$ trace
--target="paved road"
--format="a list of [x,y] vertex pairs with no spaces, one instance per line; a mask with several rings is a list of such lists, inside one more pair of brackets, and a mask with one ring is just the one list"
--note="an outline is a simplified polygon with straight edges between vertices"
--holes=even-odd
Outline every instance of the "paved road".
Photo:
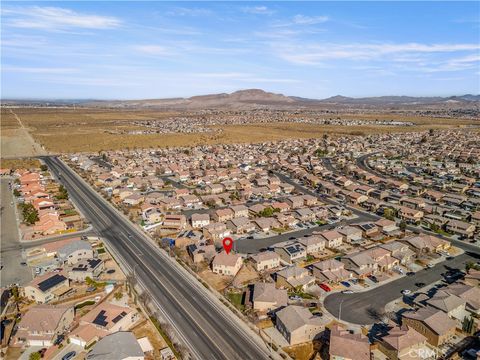
[[269,237],[264,238],[250,239],[242,238],[235,241],[235,251],[240,253],[249,254],[258,253],[261,249],[269,247],[280,242],[290,240],[291,237],[300,238],[305,235],[309,235],[316,231],[321,231],[332,227],[332,225],[323,225],[321,226],[317,226],[310,228],[286,233]]
[[95,236],[96,232],[90,227],[89,228],[79,232],[68,233],[44,239],[32,240],[30,241],[26,240],[22,240],[20,246],[24,249],[40,246],[49,243],[71,238],[85,236]]
[[60,181],[65,185],[73,199],[101,236],[105,238],[107,244],[113,252],[120,255],[120,260],[135,276],[139,283],[146,287],[153,303],[157,305],[169,319],[191,354],[192,358],[199,359],[269,359],[268,351],[266,347],[253,332],[247,330],[243,324],[239,324],[239,320],[216,299],[195,279],[164,253],[155,246],[132,224],[94,191],[68,167],[58,159],[53,157],[45,157],[44,160],[54,174],[60,177]]
[[434,266],[433,268],[419,271],[412,277],[403,277],[368,291],[352,294],[335,293],[327,296],[324,301],[324,305],[327,310],[336,317],[348,322],[363,325],[370,324],[380,321],[376,315],[383,312],[386,304],[402,296],[400,292],[404,289],[417,290],[415,283],[422,282],[426,284],[430,284],[443,279],[441,274],[450,269],[457,269],[464,270],[465,264],[469,261],[478,261],[480,258],[480,253],[475,253],[468,252],[458,256],[451,260],[444,261]]
[[32,271],[26,266],[21,266],[22,258],[22,247],[19,241],[19,236],[17,223],[15,213],[14,205],[11,204],[13,200],[13,195],[8,185],[9,179],[1,179],[1,211],[0,226],[1,230],[0,241],[1,254],[0,255],[3,268],[0,272],[0,285],[1,287],[16,283],[23,285],[29,282],[32,278]]

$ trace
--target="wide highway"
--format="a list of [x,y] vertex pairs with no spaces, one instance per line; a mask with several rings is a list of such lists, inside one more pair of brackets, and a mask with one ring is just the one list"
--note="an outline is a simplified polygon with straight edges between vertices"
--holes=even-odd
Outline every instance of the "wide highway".
[[174,328],[193,359],[268,359],[277,354],[271,355],[266,346],[254,332],[244,326],[236,316],[208,292],[201,283],[183,269],[165,253],[158,248],[126,218],[117,211],[97,193],[71,169],[57,157],[42,157],[49,168],[66,187],[71,198],[105,241],[114,254],[118,256],[120,261],[146,290],[150,296],[152,302],[160,308],[162,314]]

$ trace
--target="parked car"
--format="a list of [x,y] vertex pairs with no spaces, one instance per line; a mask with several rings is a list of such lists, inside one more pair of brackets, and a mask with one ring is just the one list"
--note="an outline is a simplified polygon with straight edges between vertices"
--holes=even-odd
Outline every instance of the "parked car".
[[352,294],[355,292],[351,290],[343,290],[342,293],[345,294]]
[[349,288],[351,285],[346,281],[342,281],[341,284],[346,287]]
[[39,353],[41,358],[43,358],[45,353],[47,350],[47,348],[43,348],[39,350],[38,353]]
[[322,283],[322,284],[319,285],[324,291],[329,292],[331,291],[331,288],[327,285]]
[[358,279],[354,278],[350,279],[349,281],[354,284],[358,284]]
[[451,260],[455,258],[452,256],[448,256],[447,255],[446,260]]
[[411,294],[411,290],[407,289],[405,289],[400,292],[404,295],[408,295]]
[[426,284],[422,282],[419,282],[415,283],[415,287],[416,286],[420,288],[425,286]]
[[377,276],[371,275],[367,277],[372,281],[372,282],[377,283],[379,282],[377,278],[375,277]]
[[301,299],[301,297],[296,295],[292,296],[290,296],[289,299],[293,301],[300,301]]
[[69,352],[61,358],[63,359],[61,360],[69,360],[73,359],[76,355],[76,351],[72,351],[70,352]]
[[416,273],[409,271],[411,272],[407,272],[406,275],[409,276],[414,276],[415,274]]
[[21,264],[19,265],[26,266],[27,266],[27,263],[24,261],[23,261],[19,263]]
[[426,269],[430,269],[434,267],[434,265],[430,263],[425,266]]
[[62,343],[65,338],[65,336],[61,334],[62,335],[58,335],[54,342],[54,345],[58,345]]

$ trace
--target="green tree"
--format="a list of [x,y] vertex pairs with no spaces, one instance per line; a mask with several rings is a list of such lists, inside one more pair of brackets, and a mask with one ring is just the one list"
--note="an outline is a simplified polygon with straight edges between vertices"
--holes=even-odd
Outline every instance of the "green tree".
[[123,295],[123,293],[119,291],[114,294],[114,298],[118,301],[118,300],[122,299]]
[[384,211],[384,216],[386,219],[394,221],[395,217],[395,212],[394,210],[390,208],[386,208]]
[[480,266],[471,261],[470,261],[466,263],[465,268],[467,272],[471,269],[478,270],[480,270]]
[[43,164],[40,166],[40,170],[43,171],[47,171],[48,169],[47,165]]
[[34,205],[27,203],[29,204],[23,204],[22,207],[22,214],[24,221],[28,224],[32,225],[37,221],[39,220],[38,213],[38,211],[32,206]]
[[260,216],[265,217],[271,217],[273,215],[274,211],[274,209],[270,207],[268,207],[266,208],[260,212],[259,213]]
[[16,197],[20,197],[21,195],[20,191],[18,189],[14,189],[13,192],[14,196]]
[[38,352],[34,352],[29,355],[29,360],[40,360],[41,358],[41,356],[39,352],[37,351]]
[[60,185],[58,191],[57,195],[56,193],[56,198],[59,200],[68,200],[69,197],[67,189],[62,185]]
[[399,227],[401,231],[405,231],[407,226],[406,222],[403,220],[402,220],[399,225]]

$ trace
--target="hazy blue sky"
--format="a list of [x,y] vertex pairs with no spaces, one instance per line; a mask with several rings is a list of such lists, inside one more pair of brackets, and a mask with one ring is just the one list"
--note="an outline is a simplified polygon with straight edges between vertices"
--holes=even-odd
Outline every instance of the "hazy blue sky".
[[173,97],[232,91],[249,88],[260,88],[289,95],[322,98],[338,94],[350,96],[403,95],[448,95],[480,92],[480,2],[194,2],[13,2],[3,1],[1,17],[2,97],[67,98],[146,98]]

